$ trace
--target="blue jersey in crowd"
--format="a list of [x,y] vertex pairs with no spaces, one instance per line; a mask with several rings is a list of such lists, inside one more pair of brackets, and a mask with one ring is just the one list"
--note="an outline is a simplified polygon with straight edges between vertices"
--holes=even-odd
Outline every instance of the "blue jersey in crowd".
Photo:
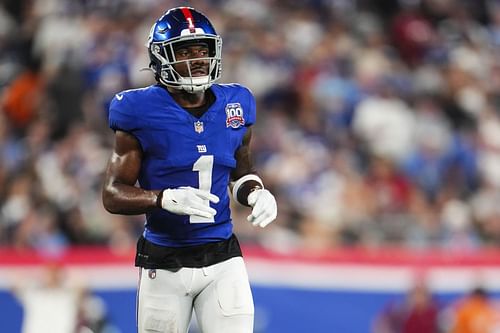
[[177,104],[164,87],[155,85],[140,89],[128,90],[117,94],[110,103],[109,124],[112,129],[125,131],[135,136],[141,145],[143,153],[142,164],[138,180],[141,187],[147,190],[156,190],[189,186],[205,190],[218,196],[220,200],[218,204],[208,203],[218,212],[212,220],[196,216],[177,215],[159,208],[147,214],[144,236],[149,241],[161,245],[174,247],[196,245],[227,239],[232,235],[232,226],[230,214],[228,187],[231,171],[236,167],[235,152],[241,145],[247,127],[255,122],[255,99],[247,88],[237,84],[225,85],[214,84],[210,88],[215,96],[215,101],[201,117],[197,118]]

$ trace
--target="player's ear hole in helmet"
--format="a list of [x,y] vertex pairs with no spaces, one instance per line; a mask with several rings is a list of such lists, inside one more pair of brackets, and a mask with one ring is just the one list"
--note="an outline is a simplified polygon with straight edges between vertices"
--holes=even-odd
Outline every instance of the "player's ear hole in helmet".
[[[222,69],[221,64],[222,38],[216,33],[214,28],[206,16],[192,8],[184,7],[172,8],[167,12],[158,20],[153,24],[146,44],[150,59],[150,67],[154,73],[157,81],[161,84],[190,92],[204,91],[220,78]],[[192,76],[190,68],[192,60],[178,60],[175,56],[175,50],[184,47],[192,46],[193,45],[206,45],[208,49],[208,56],[196,60],[206,60],[208,64],[208,75],[202,76]],[[184,61],[188,67],[188,74],[180,75],[174,66]]]

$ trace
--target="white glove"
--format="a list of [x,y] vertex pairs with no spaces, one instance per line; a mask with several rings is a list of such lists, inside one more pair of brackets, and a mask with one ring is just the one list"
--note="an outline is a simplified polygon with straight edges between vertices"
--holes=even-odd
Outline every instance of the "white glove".
[[263,228],[273,221],[274,221],[277,216],[277,205],[276,201],[274,197],[268,190],[264,189],[260,189],[254,191],[249,194],[247,199],[248,203],[252,208],[252,212],[247,219],[250,222],[255,226],[259,226]]
[[210,207],[208,201],[215,203],[219,203],[219,199],[217,196],[206,191],[191,187],[180,187],[176,189],[164,189],[161,204],[162,208],[172,213],[180,215],[196,215],[208,218],[212,218],[217,214],[216,210]]

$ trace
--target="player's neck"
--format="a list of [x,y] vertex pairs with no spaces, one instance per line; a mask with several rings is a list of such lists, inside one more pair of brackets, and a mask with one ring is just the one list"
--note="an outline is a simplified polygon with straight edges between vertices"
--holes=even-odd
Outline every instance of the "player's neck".
[[195,108],[200,107],[206,104],[206,98],[205,91],[198,92],[194,93],[189,93],[183,90],[176,89],[168,87],[167,88],[173,99],[183,108]]

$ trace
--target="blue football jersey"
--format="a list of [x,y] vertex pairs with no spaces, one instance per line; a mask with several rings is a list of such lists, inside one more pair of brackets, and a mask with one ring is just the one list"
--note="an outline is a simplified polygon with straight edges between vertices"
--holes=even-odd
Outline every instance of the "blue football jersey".
[[111,102],[109,110],[109,124],[112,129],[125,131],[135,136],[142,147],[143,159],[138,181],[141,187],[147,190],[156,190],[189,186],[208,191],[218,196],[220,200],[216,205],[208,201],[205,202],[218,212],[212,220],[197,216],[177,215],[159,208],[146,214],[144,237],[151,242],[162,245],[175,247],[197,245],[227,239],[232,235],[232,224],[229,203],[228,185],[230,181],[230,173],[236,167],[235,152],[241,145],[248,126],[255,122],[256,113],[254,96],[247,88],[236,84],[215,84],[210,87],[215,96],[215,101],[201,117],[197,118],[177,104],[167,91],[162,87],[155,85],[140,89],[129,90],[116,94]]

